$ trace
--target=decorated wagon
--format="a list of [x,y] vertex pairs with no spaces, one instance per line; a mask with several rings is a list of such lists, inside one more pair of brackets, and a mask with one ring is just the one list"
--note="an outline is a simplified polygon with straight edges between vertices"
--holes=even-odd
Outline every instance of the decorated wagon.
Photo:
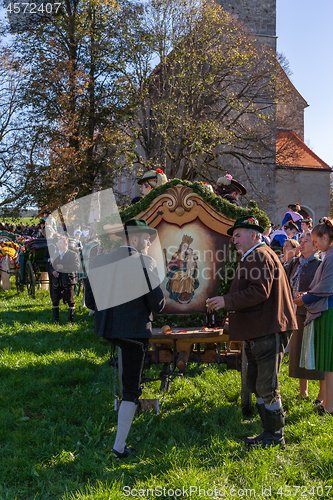
[[[237,254],[230,251],[230,238],[227,231],[238,217],[254,214],[265,227],[270,222],[265,213],[259,210],[255,202],[251,202],[248,208],[237,207],[208,190],[203,183],[197,182],[192,183],[176,179],[166,184],[154,189],[137,204],[129,207],[121,214],[123,222],[134,217],[145,219],[150,226],[157,229],[165,260],[166,278],[161,284],[166,300],[166,305],[162,315],[155,317],[153,332],[147,363],[162,364],[161,381],[161,389],[167,390],[172,378],[186,373],[188,362],[193,361],[200,363],[226,363],[228,368],[242,370],[242,381],[246,370],[246,362],[240,342],[229,342],[228,331],[225,323],[226,315],[218,315],[215,327],[206,326],[206,299],[228,291],[232,276],[231,272],[238,264]],[[241,399],[242,407],[244,412],[251,410],[251,396],[242,382]]]
[[[47,269],[47,258],[48,254],[46,252],[48,244],[46,238],[34,238],[25,242],[24,250],[19,257],[20,270],[18,274],[16,282],[18,290],[22,291],[25,285],[27,288],[28,294],[35,298],[36,289],[48,289],[49,283],[49,279]],[[74,239],[69,239],[69,249],[79,251],[77,247]],[[79,293],[79,287],[76,293]]]
[[22,292],[25,285],[27,288],[28,294],[35,298],[36,286],[48,285],[47,263],[44,257],[47,246],[47,242],[45,238],[34,238],[29,240],[25,243],[24,250],[19,256],[20,270],[17,280],[17,289]]
[[16,235],[3,230],[0,234],[0,284],[3,290],[10,290],[10,277],[15,275],[17,285],[19,278],[19,255],[21,250],[21,246],[17,239]]

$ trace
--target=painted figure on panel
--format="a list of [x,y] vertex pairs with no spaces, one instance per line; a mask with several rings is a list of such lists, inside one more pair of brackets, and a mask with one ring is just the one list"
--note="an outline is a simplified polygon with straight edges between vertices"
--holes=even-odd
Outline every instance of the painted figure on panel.
[[[199,287],[198,274],[198,267],[197,263],[198,257],[190,246],[193,241],[192,237],[184,234],[182,240],[176,253],[172,257],[168,264],[166,260],[168,283],[167,281],[166,288],[169,293],[170,299],[182,304],[188,304],[192,299],[194,295],[194,291]],[[164,253],[166,257],[166,251],[164,248]]]

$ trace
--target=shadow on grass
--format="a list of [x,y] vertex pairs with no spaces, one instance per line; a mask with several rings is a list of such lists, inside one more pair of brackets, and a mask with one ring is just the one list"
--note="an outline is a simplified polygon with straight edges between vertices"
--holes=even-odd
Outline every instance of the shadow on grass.
[[[36,321],[43,323],[53,323],[52,308],[51,302],[47,307],[39,307],[33,304],[13,305],[12,309],[10,310],[1,311],[0,314],[4,317],[6,324],[11,325],[15,322],[24,324]],[[89,316],[89,308],[82,308],[76,305],[75,314],[76,321],[78,320],[82,321],[83,320],[87,321],[93,325],[94,316]],[[61,323],[65,323],[67,319],[68,309],[68,305],[64,305],[61,301],[60,306],[60,319]]]
[[226,458],[241,462],[245,458],[246,450],[243,444],[244,432],[240,408],[228,402],[221,402],[218,406],[200,397],[195,397],[189,388],[180,406],[174,405],[172,394],[163,406],[162,414],[141,413],[135,420],[129,438],[129,443],[137,449],[137,455],[124,462],[113,457],[111,451],[115,436],[117,413],[113,411],[112,384],[111,369],[97,358],[76,358],[68,360],[56,359],[49,364],[33,365],[26,367],[0,368],[1,392],[0,440],[2,449],[0,476],[4,485],[15,485],[16,494],[23,495],[29,487],[29,499],[44,492],[43,498],[61,498],[65,490],[70,494],[85,486],[87,481],[93,483],[101,479],[109,481],[119,481],[123,484],[131,484],[148,474],[166,477],[169,471],[174,471],[176,463],[183,466],[191,458],[193,465],[207,470],[218,465]]

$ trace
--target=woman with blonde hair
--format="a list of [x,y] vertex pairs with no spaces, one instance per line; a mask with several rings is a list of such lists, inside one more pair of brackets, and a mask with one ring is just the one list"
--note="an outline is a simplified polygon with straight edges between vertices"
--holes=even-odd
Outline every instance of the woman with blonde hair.
[[283,253],[280,258],[281,262],[284,266],[285,267],[290,261],[292,259],[295,257],[299,257],[300,253],[301,253],[300,249],[300,245],[298,241],[294,239],[286,239],[283,245]]

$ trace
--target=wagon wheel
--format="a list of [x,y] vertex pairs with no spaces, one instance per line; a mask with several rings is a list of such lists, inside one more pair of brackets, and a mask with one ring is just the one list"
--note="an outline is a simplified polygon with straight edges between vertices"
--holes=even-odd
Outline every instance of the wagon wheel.
[[27,287],[28,293],[29,294],[34,298],[35,298],[35,285],[36,281],[34,272],[33,267],[29,259],[26,263],[25,270],[25,279]]
[[163,392],[168,392],[170,386],[171,378],[171,373],[172,371],[170,363],[163,363],[163,368],[161,373],[160,374],[161,382],[160,387],[160,391]]
[[248,390],[246,382],[247,374],[247,370],[248,364],[246,355],[245,350],[245,344],[243,341],[241,350],[242,354],[241,377],[241,402],[242,412],[244,415],[252,413],[252,393]]
[[21,282],[20,269],[17,269],[15,273],[15,284],[17,292],[23,292],[23,283]]
[[83,287],[82,288],[82,284],[81,280],[77,280],[79,281],[74,285],[74,292],[76,296],[79,296]]

